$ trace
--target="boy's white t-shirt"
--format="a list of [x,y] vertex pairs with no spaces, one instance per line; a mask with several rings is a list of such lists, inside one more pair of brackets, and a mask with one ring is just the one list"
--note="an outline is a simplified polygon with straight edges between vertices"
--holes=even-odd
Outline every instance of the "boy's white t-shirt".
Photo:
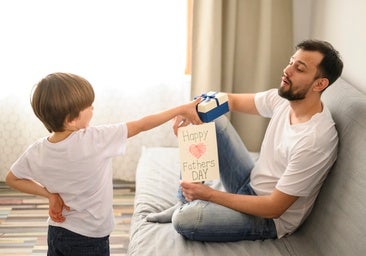
[[30,146],[16,162],[12,165],[11,170],[16,177],[24,179],[30,179],[39,183],[52,193],[59,193],[64,201],[71,209],[70,211],[63,210],[66,220],[60,224],[48,219],[50,225],[62,227],[79,234],[90,237],[103,237],[109,235],[112,231],[114,227],[114,219],[112,202],[113,198],[113,183],[112,158],[124,154],[127,140],[127,127],[125,123],[118,124],[90,127],[74,132],[63,141],[56,143],[51,143],[45,138],[40,139]]
[[264,138],[262,144],[259,158],[254,167],[251,174],[251,185],[257,195],[270,195],[275,188],[284,193],[300,197],[284,214],[277,219],[274,219],[279,239],[280,238],[295,231],[307,217],[311,210],[322,185],[330,168],[336,160],[337,150],[338,138],[334,122],[327,107],[323,104],[323,111],[314,115],[309,121],[303,123],[292,125],[290,123],[290,110],[289,101],[279,96],[277,88],[256,94],[255,99],[256,108],[262,116],[271,118]]

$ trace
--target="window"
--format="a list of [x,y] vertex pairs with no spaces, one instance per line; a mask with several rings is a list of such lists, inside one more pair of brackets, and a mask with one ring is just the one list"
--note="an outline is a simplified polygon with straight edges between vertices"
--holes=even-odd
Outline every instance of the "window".
[[61,1],[51,0],[13,0],[0,2],[0,30],[2,37],[0,43],[1,91],[0,98],[21,92],[29,94],[33,85],[46,75],[53,72],[70,72],[83,76],[92,83],[95,88],[120,88],[124,90],[149,85],[161,80],[175,79],[184,75],[186,60],[186,34],[187,2],[179,0],[135,0],[131,1],[119,0],[65,0]]
[[[1,35],[0,46],[0,125],[3,129],[0,133],[0,170],[7,170],[27,146],[42,136],[49,136],[47,131],[32,112],[29,102],[29,97],[33,85],[46,75],[53,72],[71,72],[82,76],[91,82],[96,92],[94,115],[91,124],[111,123],[131,120],[187,101],[189,97],[189,79],[185,76],[186,48],[186,35],[187,2],[179,0],[10,0],[0,2],[0,31]],[[114,179],[133,180],[141,146],[176,146],[176,138],[171,129],[171,124],[167,124],[130,139],[129,148],[124,157],[113,160]],[[4,178],[4,174],[0,172],[0,178]]]

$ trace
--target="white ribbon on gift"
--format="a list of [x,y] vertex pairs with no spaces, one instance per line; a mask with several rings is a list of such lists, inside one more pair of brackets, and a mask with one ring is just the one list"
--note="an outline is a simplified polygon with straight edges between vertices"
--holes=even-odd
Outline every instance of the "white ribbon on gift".
[[201,97],[204,99],[198,104],[197,108],[198,112],[205,113],[224,103],[228,101],[228,96],[226,93],[210,91],[206,94],[202,94]]

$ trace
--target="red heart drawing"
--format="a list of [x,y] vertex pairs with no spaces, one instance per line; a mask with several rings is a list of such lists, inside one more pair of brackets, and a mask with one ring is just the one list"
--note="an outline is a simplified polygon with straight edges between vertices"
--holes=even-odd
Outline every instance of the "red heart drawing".
[[189,150],[192,155],[198,159],[199,158],[206,152],[206,145],[204,143],[201,143],[197,144],[193,144],[189,146]]

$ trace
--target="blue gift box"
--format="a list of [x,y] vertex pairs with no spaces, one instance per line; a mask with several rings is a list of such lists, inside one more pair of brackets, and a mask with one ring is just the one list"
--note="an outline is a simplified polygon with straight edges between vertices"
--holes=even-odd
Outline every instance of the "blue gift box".
[[212,92],[212,91],[205,94],[200,95],[199,97],[203,99],[202,100],[197,106],[197,111],[200,118],[203,122],[210,122],[220,116],[228,112],[229,111],[228,98],[227,94],[226,93],[218,92]]

